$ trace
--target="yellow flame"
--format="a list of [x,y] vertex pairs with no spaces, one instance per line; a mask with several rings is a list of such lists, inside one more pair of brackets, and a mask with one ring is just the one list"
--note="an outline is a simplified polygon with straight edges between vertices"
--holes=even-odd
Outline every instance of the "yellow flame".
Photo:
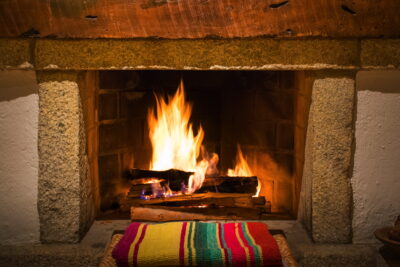
[[204,180],[208,165],[207,161],[196,162],[199,155],[201,146],[204,136],[204,132],[200,125],[197,135],[194,135],[192,126],[189,122],[192,110],[192,106],[185,102],[185,98],[183,82],[181,81],[177,91],[174,96],[168,98],[168,102],[164,99],[156,96],[156,114],[153,109],[149,111],[148,119],[150,140],[152,145],[153,151],[152,159],[150,165],[150,169],[155,170],[166,170],[171,168],[194,172],[189,179],[188,188],[189,194],[200,188]]
[[[240,147],[238,144],[238,147],[235,168],[233,169],[228,169],[228,173],[227,171],[228,176],[253,176],[253,173],[247,162],[247,161],[244,157]],[[261,189],[261,184],[259,180],[258,181],[257,190],[255,195],[252,197],[258,197]]]

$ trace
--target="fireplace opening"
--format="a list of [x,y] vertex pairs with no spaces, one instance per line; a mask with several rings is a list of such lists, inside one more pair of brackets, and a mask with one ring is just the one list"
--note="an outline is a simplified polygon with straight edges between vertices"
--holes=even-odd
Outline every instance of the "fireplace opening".
[[[150,202],[169,212],[187,212],[185,214],[202,214],[199,219],[231,218],[250,219],[296,218],[304,158],[305,137],[310,95],[302,72],[286,71],[189,71],[141,70],[137,71],[99,71],[96,91],[97,133],[88,137],[96,140],[89,141],[89,148],[95,152],[97,160],[91,162],[93,173],[98,179],[98,194],[95,198],[99,208],[98,218],[129,218],[131,206],[146,207]],[[149,125],[149,111],[153,110],[154,118],[160,119],[160,111],[155,107],[165,100],[166,106],[172,102],[177,90],[181,90],[187,110],[181,108],[178,113],[186,113],[195,139],[202,135],[201,144],[198,144],[197,161],[206,160],[208,165],[200,187],[188,180],[198,172],[191,169],[162,167],[154,168],[154,125]],[[166,133],[160,132],[157,138],[165,137]],[[172,120],[168,120],[169,128]]]

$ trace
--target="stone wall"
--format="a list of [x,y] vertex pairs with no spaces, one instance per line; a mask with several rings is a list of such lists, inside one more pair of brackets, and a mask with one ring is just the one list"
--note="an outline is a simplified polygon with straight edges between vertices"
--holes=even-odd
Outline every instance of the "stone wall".
[[362,71],[357,74],[357,117],[356,121],[354,167],[352,181],[354,198],[353,227],[353,243],[377,242],[373,235],[374,231],[379,228],[392,225],[400,212],[400,174],[399,170],[400,154],[400,71]]
[[305,195],[305,200],[310,202],[309,211],[302,214],[310,217],[303,218],[310,229],[314,241],[332,243],[351,243],[351,224],[352,194],[350,184],[350,173],[352,161],[353,121],[354,93],[354,82],[353,73],[335,72],[320,72],[315,74],[315,78],[312,89],[311,105],[308,123],[303,180],[304,189],[309,195]]
[[39,74],[39,140],[38,144],[39,152],[39,193],[38,204],[40,223],[40,238],[42,242],[78,242],[91,224],[94,216],[93,194],[87,154],[87,146],[85,122],[79,85],[79,78],[78,73],[70,72],[60,74],[52,72],[48,73],[44,72]]
[[38,161],[37,141],[38,119],[38,88],[36,82],[36,77],[34,71],[28,71],[14,70],[12,71],[0,71],[0,149],[1,153],[0,160],[0,244],[31,243],[35,243],[39,241],[39,222],[37,206]]

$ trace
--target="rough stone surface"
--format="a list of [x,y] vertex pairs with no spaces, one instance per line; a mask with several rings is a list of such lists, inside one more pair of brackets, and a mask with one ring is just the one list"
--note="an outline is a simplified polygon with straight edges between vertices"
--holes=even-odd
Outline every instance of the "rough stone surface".
[[0,68],[28,68],[32,67],[31,63],[32,64],[30,56],[30,41],[27,39],[0,39]]
[[358,40],[322,40],[318,39],[304,40],[282,40],[262,38],[250,38],[248,39],[233,39],[225,40],[221,39],[177,40],[107,40],[103,39],[93,40],[37,40],[35,55],[38,69],[113,69],[231,69],[269,69],[292,68],[297,69],[340,68],[354,68],[358,62]]
[[312,236],[315,242],[347,243],[351,241],[351,210],[352,198],[349,177],[349,171],[351,167],[353,130],[354,80],[346,77],[341,78],[336,77],[319,79],[314,81],[307,136],[305,172],[306,180],[311,181],[312,199],[311,198],[312,210],[311,218]]
[[353,222],[353,243],[369,243],[378,242],[373,233],[376,229],[393,225],[400,212],[400,175],[398,163],[400,162],[400,141],[399,137],[400,129],[400,71],[396,70],[390,71],[362,71],[357,74],[357,118],[355,128],[355,147],[353,175],[351,179],[354,199]]
[[352,245],[313,245],[311,246],[306,246],[302,248],[303,252],[303,256],[300,260],[300,265],[310,267],[331,266],[344,267],[342,266],[351,267],[369,267],[376,266],[376,252],[373,247]]
[[395,68],[393,67],[400,68],[400,39],[372,39],[368,40],[361,40],[361,49],[360,54],[361,66],[364,68]]
[[61,82],[44,82],[39,84],[40,109],[39,118],[39,189],[38,208],[39,212],[41,241],[45,243],[50,242],[77,242],[91,223],[94,212],[90,208],[90,180],[88,176],[88,167],[86,153],[86,140],[78,84],[70,81]]

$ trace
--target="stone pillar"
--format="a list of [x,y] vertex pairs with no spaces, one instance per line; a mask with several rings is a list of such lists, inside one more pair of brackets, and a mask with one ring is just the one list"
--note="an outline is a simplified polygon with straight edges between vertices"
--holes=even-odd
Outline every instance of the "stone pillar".
[[38,140],[39,158],[38,207],[40,222],[40,238],[42,243],[58,242],[71,243],[78,242],[93,220],[94,210],[90,195],[91,188],[88,169],[88,163],[86,153],[86,137],[78,80],[82,76],[75,72],[44,71],[46,72],[38,72],[39,92],[39,136]]
[[336,243],[351,243],[351,222],[352,194],[350,182],[350,173],[352,161],[353,125],[353,115],[355,87],[353,74],[338,72],[323,72],[317,74],[312,87],[312,100],[309,117],[306,145],[306,155],[303,179],[311,183],[311,227],[312,237],[315,242]]

